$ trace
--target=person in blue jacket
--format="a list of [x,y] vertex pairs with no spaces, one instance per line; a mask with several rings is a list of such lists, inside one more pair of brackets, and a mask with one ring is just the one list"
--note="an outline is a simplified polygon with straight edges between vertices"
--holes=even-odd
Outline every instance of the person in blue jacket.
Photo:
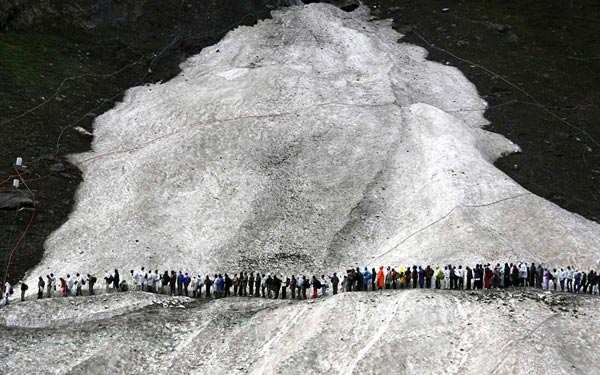
[[424,269],[420,266],[419,265],[418,275],[418,279],[419,287],[422,288],[423,288],[425,281],[425,273]]
[[183,278],[183,282],[184,290],[185,295],[188,296],[188,287],[191,281],[191,279],[187,272],[186,272]]
[[179,271],[176,281],[177,281],[177,293],[180,297],[182,295],[183,287],[184,276],[182,273],[182,271]]
[[224,287],[225,282],[223,276],[220,274],[219,274],[215,282],[216,286],[215,293],[216,291],[216,298],[218,298],[222,297],[223,293]]
[[370,273],[367,267],[364,267],[363,278],[363,290],[368,291],[368,286],[371,281],[371,271]]

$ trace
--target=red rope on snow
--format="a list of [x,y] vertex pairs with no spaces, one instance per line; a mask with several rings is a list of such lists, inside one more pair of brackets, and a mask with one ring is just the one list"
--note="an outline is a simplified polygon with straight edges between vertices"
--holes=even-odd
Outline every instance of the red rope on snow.
[[16,166],[15,170],[22,184],[24,185],[31,195],[34,209],[34,211],[30,219],[20,237],[10,252],[4,275],[3,282],[0,289],[4,290],[4,287],[6,283],[11,262],[14,254],[18,247],[20,246],[36,216],[37,210],[37,204],[34,193],[29,187]]
[[229,122],[246,119],[257,119],[273,117],[280,117],[294,114],[296,112],[280,112],[282,113],[277,113],[262,115],[249,115],[231,118],[217,119],[209,119],[200,121],[183,127],[168,133],[156,137],[144,142],[138,144],[126,149],[113,151],[98,155],[87,159],[82,162],[83,164],[110,156],[137,151],[145,147],[158,141],[189,130],[199,125],[203,124],[225,122]]

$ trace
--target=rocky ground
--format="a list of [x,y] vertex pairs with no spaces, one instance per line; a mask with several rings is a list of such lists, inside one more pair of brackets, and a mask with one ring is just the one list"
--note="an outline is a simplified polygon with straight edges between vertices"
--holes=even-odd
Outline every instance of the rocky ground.
[[[306,301],[270,300],[236,297],[208,302],[200,301],[167,303],[168,299],[142,293],[117,294],[13,303],[9,308],[0,310],[0,318],[11,323],[0,325],[0,373],[29,373],[43,367],[46,373],[140,373],[170,371],[190,373],[269,374],[337,373],[341,374],[399,372],[481,374],[587,374],[596,372],[600,359],[597,348],[600,332],[596,321],[600,300],[595,296],[575,295],[526,289],[483,292],[420,290],[344,293],[338,296]],[[48,322],[44,328],[24,328],[35,316],[62,316],[61,322]],[[117,308],[123,299],[131,299],[145,306],[125,313]],[[89,321],[86,317],[106,307],[114,313]]]

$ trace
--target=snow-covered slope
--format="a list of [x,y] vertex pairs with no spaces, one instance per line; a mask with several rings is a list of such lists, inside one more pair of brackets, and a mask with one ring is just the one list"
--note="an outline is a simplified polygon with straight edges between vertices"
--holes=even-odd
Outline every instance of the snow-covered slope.
[[427,61],[424,49],[397,42],[400,36],[385,22],[371,22],[365,7],[350,14],[323,3],[274,12],[273,19],[230,32],[222,41],[183,63],[181,74],[169,82],[130,89],[120,105],[96,119],[92,152],[74,156],[85,175],[71,218],[47,240],[43,262],[30,274],[33,286],[39,273],[87,271],[98,272],[116,267],[126,270],[143,265],[155,269],[182,269],[203,271],[272,270],[300,272],[341,267],[354,264],[367,265],[522,260],[583,267],[595,264],[600,246],[600,226],[529,193],[494,167],[492,162],[503,153],[515,152],[518,147],[502,137],[482,130],[485,104],[474,87],[457,69]]
[[[0,328],[0,373],[30,374],[43,369],[44,373],[95,374],[136,374],[159,373],[204,374],[414,374],[594,374],[598,372],[600,327],[594,321],[600,299],[596,297],[539,293],[531,291],[491,292],[486,293],[425,290],[405,290],[386,293],[346,293],[311,303],[261,299],[229,298],[210,303],[177,308],[150,307],[108,320],[67,325],[59,328],[42,330]],[[27,314],[49,313],[41,304],[31,304]],[[69,306],[68,297],[51,300],[56,307]],[[105,304],[121,303],[112,300],[123,295],[111,295]],[[85,315],[85,307],[70,315]],[[79,303],[86,306],[84,297]]]

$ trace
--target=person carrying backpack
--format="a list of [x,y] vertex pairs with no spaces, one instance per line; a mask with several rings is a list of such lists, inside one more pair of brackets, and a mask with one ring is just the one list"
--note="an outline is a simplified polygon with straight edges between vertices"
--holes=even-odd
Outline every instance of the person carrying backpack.
[[317,298],[318,292],[318,290],[321,286],[321,284],[319,280],[313,275],[312,278],[313,293],[312,298]]
[[[22,282],[21,285],[21,301],[25,301],[25,294],[28,289],[28,285]],[[8,304],[7,302],[6,304]]]

